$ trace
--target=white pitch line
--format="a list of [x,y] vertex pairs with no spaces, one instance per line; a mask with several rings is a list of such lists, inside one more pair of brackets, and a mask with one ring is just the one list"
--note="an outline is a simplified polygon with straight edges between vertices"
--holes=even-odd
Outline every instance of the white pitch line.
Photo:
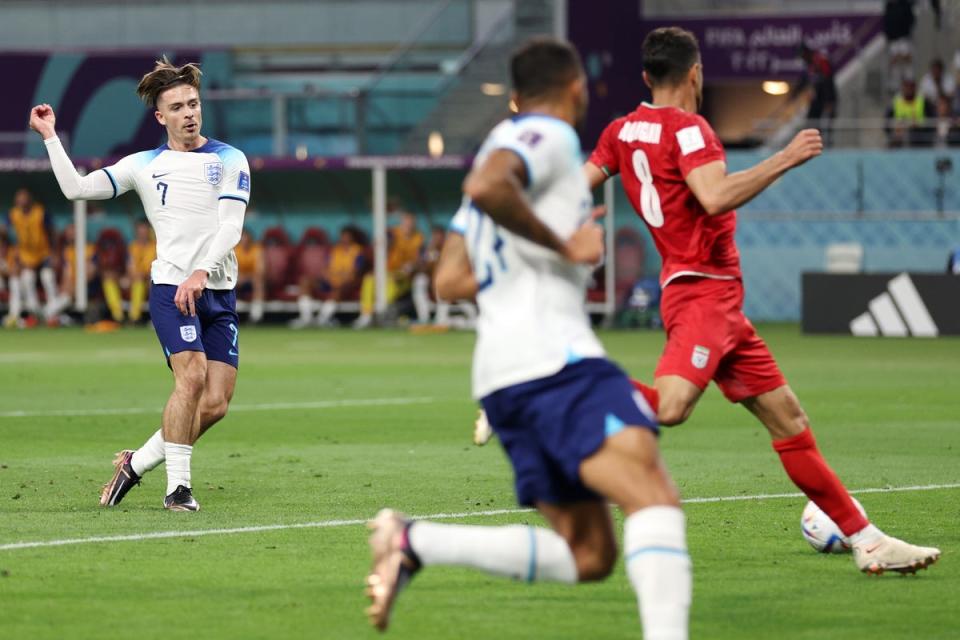
[[[230,406],[230,412],[285,410],[378,406],[391,406],[432,403],[435,399],[430,397],[404,397],[396,398],[352,399],[251,404],[238,404]],[[35,411],[16,410],[0,412],[0,418],[67,417],[154,414],[162,413],[162,407],[142,408],[135,407],[131,408],[81,409],[41,410]]]
[[[327,528],[363,525],[369,519],[340,519],[300,523],[267,525],[186,531],[169,531],[135,534],[12,543],[0,545],[0,551],[109,542],[140,541],[147,540],[215,535],[225,535],[311,528]],[[453,513],[441,513],[410,517],[419,520],[439,520],[530,513],[535,509],[510,508],[493,510]],[[779,494],[767,494],[693,498],[684,500],[684,504],[696,504],[806,497],[801,493],[783,493]],[[887,493],[955,489],[960,488],[960,483],[951,483],[897,487],[866,488],[850,491],[851,494]]]

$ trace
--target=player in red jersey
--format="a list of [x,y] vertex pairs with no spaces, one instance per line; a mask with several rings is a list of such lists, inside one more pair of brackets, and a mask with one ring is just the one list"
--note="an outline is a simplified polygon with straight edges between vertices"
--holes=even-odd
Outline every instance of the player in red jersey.
[[654,387],[634,383],[657,411],[660,424],[675,425],[686,421],[710,380],[715,381],[729,401],[743,404],[768,430],[787,474],[801,490],[833,519],[853,544],[855,562],[862,571],[881,574],[885,569],[911,573],[938,560],[939,549],[913,546],[884,534],[861,515],[841,482],[820,454],[806,415],[762,339],[742,311],[743,291],[738,250],[734,241],[737,207],[745,204],[787,171],[821,154],[823,146],[818,130],[801,130],[785,149],[749,169],[728,175],[723,146],[705,119],[697,114],[702,98],[703,75],[698,44],[693,33],[674,27],[652,30],[643,43],[643,77],[653,94],[653,104],[643,103],[634,112],[609,124],[584,169],[593,188],[619,173],[632,206],[645,220],[663,261],[661,308],[668,341],[655,373]]

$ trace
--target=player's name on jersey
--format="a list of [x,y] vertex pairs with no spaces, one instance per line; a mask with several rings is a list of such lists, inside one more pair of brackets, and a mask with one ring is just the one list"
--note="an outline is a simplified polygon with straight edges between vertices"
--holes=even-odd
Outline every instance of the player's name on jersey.
[[658,144],[660,140],[662,128],[662,124],[643,121],[626,122],[621,129],[618,138],[622,141],[629,143],[640,141],[645,143]]

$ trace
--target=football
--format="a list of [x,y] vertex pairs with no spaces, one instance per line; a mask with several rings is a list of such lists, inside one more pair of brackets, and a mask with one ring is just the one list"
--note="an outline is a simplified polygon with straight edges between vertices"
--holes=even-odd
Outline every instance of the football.
[[[848,553],[852,550],[848,539],[830,517],[817,506],[813,501],[809,501],[804,508],[801,519],[801,531],[804,538],[816,551],[823,553]],[[866,512],[859,501],[853,498],[854,502],[861,513],[866,517]]]

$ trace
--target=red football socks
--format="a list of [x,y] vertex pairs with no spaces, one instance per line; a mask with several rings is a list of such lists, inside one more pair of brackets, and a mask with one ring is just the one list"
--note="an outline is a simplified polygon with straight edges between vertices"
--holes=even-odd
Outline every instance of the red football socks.
[[783,466],[788,475],[795,484],[834,521],[845,535],[849,536],[863,529],[870,523],[859,511],[841,482],[819,452],[811,429],[807,428],[800,434],[787,438],[773,441],[773,447],[779,455]]
[[635,389],[642,394],[655,413],[657,413],[659,409],[659,393],[656,388],[647,385],[637,380],[631,379],[631,382]]

